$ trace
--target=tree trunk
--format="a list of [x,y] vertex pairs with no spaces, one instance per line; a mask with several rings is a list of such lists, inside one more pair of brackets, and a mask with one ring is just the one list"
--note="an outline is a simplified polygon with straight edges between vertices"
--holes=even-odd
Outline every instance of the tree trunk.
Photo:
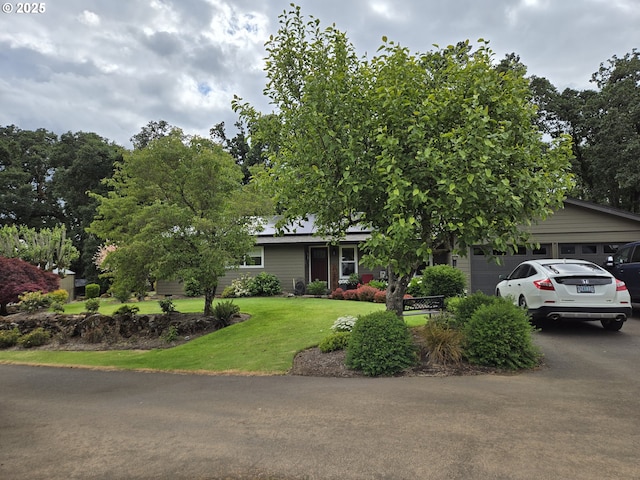
[[411,274],[397,276],[390,267],[387,269],[388,277],[388,284],[386,300],[386,310],[395,312],[398,316],[402,316],[403,310],[403,299],[412,276]]
[[204,306],[204,316],[212,316],[213,312],[212,306],[215,294],[217,288],[217,284],[212,287],[208,287],[204,288],[205,305]]

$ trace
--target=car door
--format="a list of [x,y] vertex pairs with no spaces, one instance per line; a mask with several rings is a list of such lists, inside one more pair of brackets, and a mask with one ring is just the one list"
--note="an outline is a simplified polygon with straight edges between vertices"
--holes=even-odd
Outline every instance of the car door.
[[622,252],[620,256],[614,256],[614,276],[620,280],[624,281],[634,303],[640,303],[640,245],[636,245],[625,249],[623,249],[628,251]]
[[522,264],[517,267],[514,270],[505,280],[503,288],[501,292],[501,296],[506,297],[511,297],[516,305],[523,290],[523,279],[529,276],[531,268],[529,264]]

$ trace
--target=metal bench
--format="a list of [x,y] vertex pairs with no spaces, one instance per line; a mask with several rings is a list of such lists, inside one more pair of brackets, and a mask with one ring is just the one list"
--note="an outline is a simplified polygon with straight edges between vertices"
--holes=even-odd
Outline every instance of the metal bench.
[[428,315],[430,316],[435,313],[440,313],[444,308],[444,296],[428,296],[424,297],[403,298],[403,315]]

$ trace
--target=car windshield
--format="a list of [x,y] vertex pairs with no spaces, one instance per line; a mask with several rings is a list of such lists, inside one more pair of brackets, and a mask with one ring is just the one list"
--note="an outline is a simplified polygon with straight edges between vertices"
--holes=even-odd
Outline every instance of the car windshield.
[[602,273],[606,271],[594,264],[572,263],[555,263],[553,264],[547,264],[543,267],[548,270],[557,275],[561,275],[565,274],[576,275],[585,274]]

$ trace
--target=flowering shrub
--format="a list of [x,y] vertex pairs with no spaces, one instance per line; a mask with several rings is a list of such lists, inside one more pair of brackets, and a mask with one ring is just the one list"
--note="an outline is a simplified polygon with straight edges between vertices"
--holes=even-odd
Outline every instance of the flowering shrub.
[[386,303],[386,291],[384,291],[378,290],[374,295],[373,302],[376,303]]
[[357,320],[357,318],[353,316],[347,315],[348,316],[339,317],[334,323],[331,328],[332,331],[337,332],[350,332],[353,328],[354,325]]
[[341,288],[337,288],[337,289],[333,291],[330,295],[330,298],[338,300],[343,300],[344,298],[344,290]]
[[231,286],[233,290],[233,295],[236,297],[246,297],[251,296],[251,292],[252,280],[251,276],[247,274],[248,275],[243,275],[236,279],[232,281]]
[[358,300],[362,301],[373,302],[375,293],[379,291],[375,288],[367,285],[362,285],[356,289],[357,297],[358,295]]
[[343,296],[345,300],[358,300],[358,297],[357,290],[346,290],[345,292],[344,290]]

